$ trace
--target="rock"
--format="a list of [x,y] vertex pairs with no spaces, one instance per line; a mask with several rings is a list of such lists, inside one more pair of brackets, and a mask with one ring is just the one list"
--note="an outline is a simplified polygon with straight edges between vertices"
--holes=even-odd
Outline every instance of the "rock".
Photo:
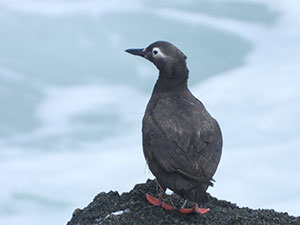
[[[208,202],[199,206],[212,209],[208,213],[201,215],[198,214],[184,215],[176,211],[166,211],[159,207],[153,206],[148,203],[145,198],[145,194],[149,193],[157,197],[158,189],[155,180],[148,180],[143,184],[138,184],[128,193],[124,193],[120,196],[118,192],[100,193],[94,199],[85,209],[76,209],[67,225],[105,225],[110,224],[114,225],[119,224],[141,224],[146,225],[173,224],[190,225],[194,224],[221,225],[236,225],[240,224],[267,225],[287,225],[289,224],[300,225],[300,217],[289,216],[288,213],[282,213],[266,209],[260,209],[256,210],[248,208],[241,208],[234,204],[227,201],[216,199],[208,194]],[[179,208],[183,204],[183,199],[176,194],[172,194],[171,197],[175,206]],[[169,196],[166,196],[166,201],[169,202]]]

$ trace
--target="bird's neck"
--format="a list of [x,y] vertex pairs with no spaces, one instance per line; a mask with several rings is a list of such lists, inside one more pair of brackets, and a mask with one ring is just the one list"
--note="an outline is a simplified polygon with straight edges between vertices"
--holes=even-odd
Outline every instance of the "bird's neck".
[[182,68],[174,70],[162,71],[160,69],[159,76],[159,77],[155,85],[154,90],[153,92],[160,93],[171,94],[183,92],[187,90],[187,83],[189,70],[185,67],[182,67]]

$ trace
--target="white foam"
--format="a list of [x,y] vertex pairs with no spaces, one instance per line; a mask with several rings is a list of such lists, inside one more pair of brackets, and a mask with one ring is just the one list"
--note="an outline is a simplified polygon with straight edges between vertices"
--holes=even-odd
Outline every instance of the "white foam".
[[[55,125],[68,123],[70,118],[75,115],[94,110],[108,111],[113,108],[121,113],[132,113],[132,111],[140,110],[136,108],[136,101],[141,101],[145,100],[143,95],[132,88],[122,85],[100,84],[88,84],[86,85],[82,85],[65,87],[55,87],[46,89],[46,97],[37,110],[38,117],[46,124],[50,124]],[[128,96],[132,96],[132,98],[128,100]]]
[[48,0],[39,1],[35,0],[25,0],[27,1],[19,0],[12,0],[10,1],[0,0],[0,6],[1,6],[7,9],[12,10],[18,11],[26,13],[31,13],[47,15],[58,15],[80,13],[88,13],[97,14],[106,12],[125,11],[140,10],[140,2],[136,0],[127,0],[125,4],[121,4],[119,0],[101,1],[94,0],[80,1],[70,1],[56,0],[52,1]]
[[218,18],[208,15],[197,13],[191,13],[191,12],[179,9],[163,8],[153,12],[157,15],[177,21],[184,22],[188,24],[204,24],[211,27],[228,32],[232,32],[237,34],[241,36],[246,39],[250,39],[252,36],[256,36],[260,34],[262,29],[265,29],[261,25],[253,23],[245,22],[232,19],[228,18]]
[[13,69],[3,65],[1,65],[0,68],[0,77],[4,78],[8,80],[21,81],[24,79],[24,74],[21,73]]

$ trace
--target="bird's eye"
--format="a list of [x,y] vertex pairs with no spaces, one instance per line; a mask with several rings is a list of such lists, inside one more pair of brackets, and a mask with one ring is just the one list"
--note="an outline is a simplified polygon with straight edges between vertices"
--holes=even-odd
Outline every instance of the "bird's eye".
[[152,56],[156,58],[164,58],[165,56],[159,47],[154,47],[152,50]]

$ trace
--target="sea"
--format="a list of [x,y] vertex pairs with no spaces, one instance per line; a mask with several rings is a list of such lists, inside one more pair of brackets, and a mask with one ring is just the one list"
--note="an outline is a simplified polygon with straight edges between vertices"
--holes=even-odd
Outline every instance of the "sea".
[[296,216],[300,216],[300,62],[300,2],[296,0],[275,1],[271,0],[134,0],[0,0],[0,221],[1,225],[43,225],[66,224],[75,209],[87,206],[98,193],[113,190],[121,193],[131,190],[136,183],[141,183],[153,177],[146,164],[142,151],[141,125],[143,114],[158,75],[157,69],[149,62],[139,57],[135,57],[124,52],[125,48],[144,47],[157,40],[168,40],[185,52],[190,73],[189,86],[192,92],[218,121],[222,129],[224,142],[222,158],[215,176],[215,185],[207,191],[217,198],[233,202],[245,207],[273,209]]

